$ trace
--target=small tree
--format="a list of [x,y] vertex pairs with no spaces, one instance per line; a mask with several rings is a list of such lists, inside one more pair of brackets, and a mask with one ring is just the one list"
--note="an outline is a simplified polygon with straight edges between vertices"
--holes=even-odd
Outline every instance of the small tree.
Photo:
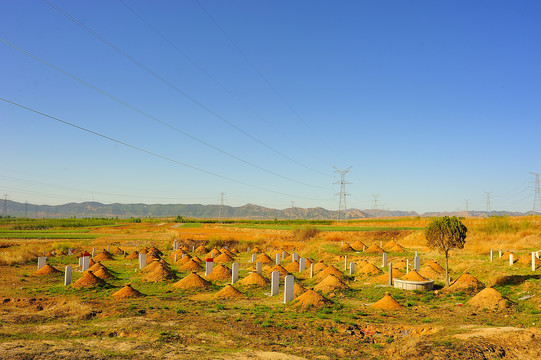
[[437,250],[445,254],[446,260],[445,268],[446,270],[446,280],[447,286],[449,286],[448,263],[449,251],[454,248],[463,249],[465,242],[467,230],[466,226],[455,216],[451,217],[446,216],[444,217],[435,219],[429,224],[425,230],[425,235],[427,242],[427,246],[431,249]]

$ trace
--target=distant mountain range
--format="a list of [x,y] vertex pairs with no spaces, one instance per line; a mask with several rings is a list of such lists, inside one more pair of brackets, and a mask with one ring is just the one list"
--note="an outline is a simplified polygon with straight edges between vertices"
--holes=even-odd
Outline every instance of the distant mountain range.
[[[220,215],[220,205],[182,204],[104,204],[97,202],[69,203],[61,205],[38,205],[7,200],[1,203],[0,209],[5,209],[7,215],[15,217],[48,218],[62,218],[75,216],[79,218],[92,217],[116,217],[120,218],[141,217],[174,217],[178,215],[189,218],[209,218],[218,219]],[[324,209],[320,207],[312,208],[301,208],[273,209],[251,204],[247,204],[239,207],[223,206],[222,213],[222,218],[241,219],[293,219],[326,220],[336,219],[337,211]],[[349,209],[347,213],[348,219],[356,219],[380,217],[394,217],[417,216],[425,217],[442,216],[484,217],[496,215],[521,216],[531,214],[526,213],[502,211],[436,212],[431,212],[420,214],[414,211],[394,211],[373,209],[369,210]]]

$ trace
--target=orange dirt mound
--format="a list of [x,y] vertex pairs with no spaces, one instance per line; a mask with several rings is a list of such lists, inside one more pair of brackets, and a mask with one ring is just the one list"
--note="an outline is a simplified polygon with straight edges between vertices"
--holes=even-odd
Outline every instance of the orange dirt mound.
[[505,252],[499,260],[509,262],[510,255],[513,255],[513,262],[516,262],[518,257],[517,256],[517,255],[511,252]]
[[245,286],[264,286],[269,285],[270,281],[261,275],[254,271],[255,272],[251,272],[248,276],[238,282],[242,285]]
[[147,249],[146,247],[142,249],[138,252],[142,254],[147,254],[148,252],[148,248]]
[[108,270],[101,262],[98,262],[88,268],[86,271],[91,271],[95,273],[98,270],[102,268],[106,268]]
[[256,257],[256,262],[260,262],[263,264],[271,264],[276,262],[270,258],[267,254],[263,253]]
[[262,251],[257,247],[253,248],[250,252],[250,253],[255,254],[259,253]]
[[445,274],[445,269],[436,262],[433,260],[430,261],[425,264],[429,266],[438,273],[441,274]]
[[297,261],[293,261],[295,262],[292,262],[286,266],[284,267],[287,271],[291,273],[292,272],[298,272],[299,270],[299,263]]
[[341,246],[340,247],[340,251],[343,252],[351,252],[355,251],[350,245],[346,243],[347,244],[345,244]]
[[192,259],[196,262],[200,264],[203,262],[199,257],[195,256],[193,256]]
[[201,245],[200,246],[196,248],[194,252],[198,254],[205,254],[209,251],[208,250],[205,246]]
[[221,255],[220,251],[217,249],[216,248],[212,249],[209,253],[207,253],[206,257],[209,258],[214,258],[219,256],[220,255]]
[[385,252],[381,247],[376,244],[373,245],[369,247],[369,248],[364,251],[367,253],[377,253],[381,254]]
[[139,257],[139,253],[136,251],[133,252],[126,257],[126,259],[138,259]]
[[510,302],[507,298],[503,297],[501,293],[496,290],[492,288],[485,288],[469,300],[466,304],[480,308],[495,309],[503,309],[507,308],[510,304]]
[[397,244],[389,250],[392,252],[404,252],[405,248],[398,244]]
[[382,273],[382,270],[370,263],[367,263],[366,265],[362,267],[359,271],[361,274],[370,275],[377,275]]
[[362,251],[364,247],[365,248],[366,248],[365,244],[358,240],[351,245],[354,250],[358,251]]
[[305,267],[306,269],[310,269],[310,267],[313,262],[314,261],[309,260],[311,259],[305,258]]
[[407,274],[403,276],[400,278],[401,280],[412,281],[417,281],[421,282],[424,281],[428,281],[428,279],[427,279],[414,270],[412,270]]
[[32,274],[35,275],[41,276],[45,275],[53,275],[61,273],[61,271],[55,268],[48,264],[47,264]]
[[82,277],[74,283],[72,285],[73,287],[78,288],[85,288],[97,286],[102,286],[108,284],[103,280],[101,279],[96,276],[90,271],[85,271],[87,272],[84,272]]
[[425,265],[420,269],[419,274],[424,277],[428,279],[433,279],[433,280],[438,278],[441,277],[441,274],[439,273],[430,266],[429,265]]
[[399,245],[393,240],[391,240],[389,241],[383,245],[383,249],[390,251],[388,250],[390,250],[397,245]]
[[143,272],[147,272],[147,273],[152,271],[156,268],[160,266],[164,266],[169,267],[169,265],[163,260],[154,260],[154,261],[147,265],[142,269],[140,270]]
[[404,307],[398,303],[389,293],[386,293],[384,297],[375,303],[371,305],[373,307],[377,309],[387,310],[391,310],[400,309]]
[[175,287],[181,289],[208,289],[211,287],[211,283],[199,276],[195,271],[172,285]]
[[343,274],[342,272],[332,265],[330,265],[320,272],[318,273],[316,277],[315,277],[318,281],[326,278],[327,276],[332,275],[336,276],[338,278],[342,279],[344,275]]
[[296,281],[294,284],[294,296],[298,296],[306,292],[306,289],[298,283]]
[[184,256],[183,257],[179,255],[178,258],[177,262],[175,264],[179,265],[183,265],[193,259],[192,258],[190,255],[184,254]]
[[113,250],[113,254],[118,255],[123,255],[124,253],[124,251],[118,247],[115,247]]
[[223,265],[219,264],[219,265],[213,267],[213,269],[211,273],[206,277],[207,279],[216,280],[230,280],[232,275],[232,271],[230,269]]
[[103,267],[93,272],[94,275],[101,279],[105,280],[110,279],[114,279],[115,277],[116,276],[112,275],[106,267]]
[[105,252],[100,252],[100,253],[96,255],[96,256],[92,258],[95,262],[104,261],[109,261],[113,260],[113,257]]
[[214,257],[214,262],[221,263],[229,263],[233,261],[233,258],[226,253],[223,253],[221,254],[215,258]]
[[454,292],[455,291],[459,291],[472,292],[479,291],[485,287],[483,283],[482,283],[476,278],[468,273],[464,273],[454,282],[447,288],[445,290]]
[[146,264],[148,265],[155,261],[159,261],[160,260],[159,256],[155,256],[147,254],[146,260]]
[[155,247],[152,247],[147,250],[148,252],[148,254],[150,254],[154,256],[158,256],[158,257],[163,255],[163,254],[159,249]]
[[244,297],[244,294],[243,294],[238,290],[231,285],[229,284],[222,289],[217,293],[215,294],[215,298],[222,299],[233,298],[237,298]]
[[297,297],[295,300],[294,306],[303,308],[303,310],[312,307],[317,308],[322,307],[326,305],[331,303],[331,301],[327,299],[323,296],[312,289],[310,289]]
[[225,248],[222,248],[218,250],[223,254],[226,254],[232,258],[235,256],[234,253],[229,250]]
[[272,272],[277,271],[279,272],[279,276],[285,276],[289,275],[289,273],[285,268],[280,265],[276,265],[272,267],[269,266],[265,267],[266,269],[265,275],[266,274],[270,276],[270,275]]
[[119,300],[131,298],[143,297],[144,295],[138,291],[133,288],[132,288],[130,284],[125,285],[123,288],[116,292],[112,295],[115,299],[115,300]]
[[189,259],[186,263],[179,267],[180,270],[189,271],[193,271],[202,270],[203,268],[201,265],[192,259]]
[[[522,256],[518,259],[518,263],[522,264],[523,265],[531,266],[531,253],[528,253]],[[536,265],[536,269],[537,268],[541,266],[541,259],[534,257],[534,261]]]
[[329,293],[337,290],[341,290],[349,288],[349,287],[338,278],[334,275],[330,274],[322,281],[317,285],[314,288],[314,290],[323,292],[324,293]]
[[319,262],[314,265],[314,273],[318,273],[318,272],[323,270],[328,267],[327,266],[321,259]]
[[176,277],[172,271],[166,266],[158,262],[159,265],[153,270],[145,275],[142,279],[149,282],[159,282],[164,281],[170,279],[175,279]]
[[395,263],[393,262],[392,266],[397,268],[404,269],[405,269],[407,265],[405,261],[400,261]]

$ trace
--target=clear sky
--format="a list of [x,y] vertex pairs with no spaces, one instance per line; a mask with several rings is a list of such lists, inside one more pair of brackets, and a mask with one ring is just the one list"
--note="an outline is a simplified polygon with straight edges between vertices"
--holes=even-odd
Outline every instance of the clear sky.
[[531,211],[535,177],[529,173],[541,171],[541,1],[224,1],[220,0],[136,1],[0,0],[0,98],[95,132],[94,134],[0,100],[0,148],[3,160],[0,172],[0,195],[7,194],[10,200],[42,204],[90,201],[133,203],[190,203],[217,204],[223,191],[225,204],[235,206],[251,203],[281,209],[293,206],[337,209],[339,188],[333,166],[343,169],[353,166],[347,176],[347,207],[372,208],[377,194],[377,208],[419,211],[444,211],[485,209],[488,191],[492,210]]

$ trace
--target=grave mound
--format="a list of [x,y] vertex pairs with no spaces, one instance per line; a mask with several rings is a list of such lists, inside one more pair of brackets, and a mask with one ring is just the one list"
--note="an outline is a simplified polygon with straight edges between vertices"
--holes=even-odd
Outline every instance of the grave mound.
[[351,245],[354,250],[358,251],[362,251],[364,247],[365,249],[366,247],[366,245],[359,240],[357,240]]
[[377,244],[373,244],[373,245],[366,249],[365,252],[368,253],[376,253],[383,254],[385,251],[379,246]]
[[254,262],[260,262],[263,264],[270,264],[275,263],[267,254],[263,253],[256,257],[256,261]]
[[299,263],[296,261],[294,261],[292,262],[286,266],[284,268],[291,273],[292,272],[298,272],[299,270]]
[[500,260],[502,261],[506,261],[509,262],[510,255],[513,255],[513,262],[516,262],[517,260],[517,255],[512,252],[506,252],[501,256]]
[[253,254],[261,253],[261,250],[257,247],[254,248],[249,252]]
[[138,291],[136,289],[132,288],[130,284],[126,284],[123,288],[116,292],[111,296],[113,296],[115,300],[119,300],[132,298],[143,297],[144,295]]
[[126,257],[126,259],[138,259],[139,257],[139,253],[136,251],[133,252]]
[[214,262],[221,263],[228,263],[233,262],[233,258],[226,253],[223,253],[221,254],[215,258],[214,257]]
[[234,253],[225,248],[222,248],[218,250],[222,253],[220,254],[226,254],[232,258],[235,256]]
[[394,241],[395,240],[391,240],[387,242],[383,245],[383,249],[390,251],[391,249],[397,245],[399,244]]
[[332,302],[314,290],[310,289],[310,290],[306,291],[295,299],[294,306],[303,308],[303,310],[312,307],[317,308],[322,307]]
[[310,267],[313,262],[313,261],[307,258],[305,258],[305,267],[308,269],[310,269]]
[[146,260],[146,264],[148,265],[155,261],[159,261],[161,259],[157,256],[155,256],[148,254],[147,255]]
[[48,264],[47,264],[32,274],[35,275],[40,276],[49,275],[53,275],[61,273],[61,271]]
[[348,289],[349,287],[344,283],[337,277],[332,274],[330,274],[322,281],[317,285],[314,288],[314,290],[323,292],[324,293],[329,293],[338,290]]
[[72,285],[73,287],[78,288],[86,288],[98,286],[103,286],[107,284],[104,280],[101,279],[94,275],[92,271],[87,271],[85,272],[84,272],[82,277],[74,283]]
[[146,265],[141,271],[147,273],[152,271],[158,267],[162,266],[169,267],[169,265],[163,260],[153,260],[150,264]]
[[238,282],[242,285],[245,286],[265,286],[269,284],[270,282],[269,280],[261,275],[260,276],[257,272],[253,271],[248,276]]
[[402,245],[397,244],[389,250],[392,252],[403,252],[405,251],[404,247],[400,246]]
[[364,266],[369,263],[368,261],[361,259],[357,261],[356,264],[358,268],[360,268]]
[[188,253],[181,249],[178,249],[170,254],[169,257],[170,259],[174,259],[176,254],[177,257],[177,260],[183,258],[183,254],[185,258],[185,256],[189,254]]
[[436,279],[442,276],[441,275],[441,274],[435,270],[435,269],[428,265],[426,265],[422,267],[418,273],[422,276],[428,279]]
[[205,246],[201,245],[200,246],[196,248],[194,252],[197,254],[205,254],[209,251],[208,250]]
[[235,254],[235,255],[239,253],[239,252],[236,248],[232,248],[234,249],[231,249],[231,253]]
[[506,298],[502,296],[500,292],[493,288],[488,287],[481,291],[469,300],[466,304],[476,307],[486,309],[505,309],[510,305],[510,301]]
[[219,250],[215,248],[214,248],[209,252],[207,253],[206,257],[209,258],[213,258],[217,257],[221,254]]
[[215,266],[210,274],[206,277],[207,279],[216,280],[227,280],[231,279],[232,273],[230,269],[225,266],[221,264]]
[[159,282],[164,281],[170,279],[176,279],[176,277],[174,273],[166,266],[160,263],[157,264],[159,264],[155,269],[148,273],[143,277],[143,280],[150,282]]
[[123,255],[124,253],[124,251],[117,246],[117,248],[116,246],[113,250],[113,254],[118,255]]
[[146,254],[148,253],[148,249],[149,248],[145,247],[138,252],[141,254]]
[[401,277],[400,280],[413,281],[421,282],[428,281],[428,279],[419,274],[417,271],[413,270],[412,269],[409,273]]
[[382,273],[382,270],[377,267],[373,264],[372,263],[368,263],[362,267],[359,271],[361,274],[368,275],[377,275]]
[[343,274],[342,272],[332,265],[330,265],[317,274],[315,277],[318,281],[326,278],[327,276],[332,275],[336,276],[338,278],[342,279],[344,275]]
[[203,268],[201,265],[192,259],[190,259],[181,266],[178,268],[181,270],[193,271],[202,270]]
[[163,252],[162,252],[157,248],[153,246],[153,247],[148,248],[147,253],[151,255],[159,257],[163,255]]
[[208,289],[211,287],[211,283],[203,278],[194,271],[194,272],[173,284],[174,287],[185,290],[186,289]]
[[391,293],[386,293],[384,297],[375,303],[374,302],[371,306],[374,308],[384,310],[390,310],[401,309],[404,307],[398,303],[390,294]]
[[397,268],[404,269],[408,266],[407,265],[405,261],[401,260],[402,261],[399,261],[395,263],[394,264],[394,261],[392,266]]
[[456,291],[473,292],[479,291],[485,287],[483,283],[473,276],[467,273],[464,273],[455,281],[447,288],[443,290],[454,292]]
[[[523,265],[530,266],[531,266],[531,253],[528,253],[518,258],[517,262]],[[536,268],[537,268],[541,266],[541,259],[534,257],[534,261]]]
[[198,263],[201,264],[203,262],[199,257],[195,256],[193,256],[192,259],[193,260]]
[[113,257],[109,254],[106,252],[104,252],[102,251],[94,257],[92,258],[94,262],[103,261],[109,261],[113,260]]
[[93,273],[94,275],[101,279],[105,280],[110,279],[114,279],[115,277],[116,276],[112,275],[106,267],[102,267],[95,271],[93,271]]
[[285,276],[289,275],[289,273],[285,268],[280,265],[276,265],[272,267],[268,266],[264,268],[266,269],[265,274],[266,274],[270,276],[271,273],[277,270],[280,276]]
[[325,269],[327,266],[321,259],[319,262],[314,265],[314,273],[316,273]]
[[243,294],[238,290],[231,285],[229,284],[222,289],[217,293],[215,294],[215,298],[220,299],[237,298],[244,297],[244,294]]
[[434,260],[430,260],[425,264],[429,266],[438,273],[441,274],[445,274],[445,269],[441,266],[435,261]]
[[107,269],[101,262],[98,262],[88,268],[86,271],[91,271],[95,273],[98,270],[102,268],[106,268]]
[[346,244],[341,245],[339,250],[342,252],[351,252],[355,251],[349,244],[345,243]]
[[297,282],[295,282],[294,285],[294,296],[298,296],[306,292],[306,289],[301,285]]
[[179,265],[183,265],[193,259],[192,258],[190,255],[186,254],[185,253],[183,257],[180,257],[179,255],[177,262],[175,264]]
[[96,263],[91,257],[89,260],[89,267],[90,267],[96,264]]
[[[387,272],[376,277],[372,280],[372,283],[377,284],[388,284],[389,280],[389,275]],[[396,278],[400,278],[404,276],[405,274],[398,269],[394,268],[392,270],[392,279]]]

